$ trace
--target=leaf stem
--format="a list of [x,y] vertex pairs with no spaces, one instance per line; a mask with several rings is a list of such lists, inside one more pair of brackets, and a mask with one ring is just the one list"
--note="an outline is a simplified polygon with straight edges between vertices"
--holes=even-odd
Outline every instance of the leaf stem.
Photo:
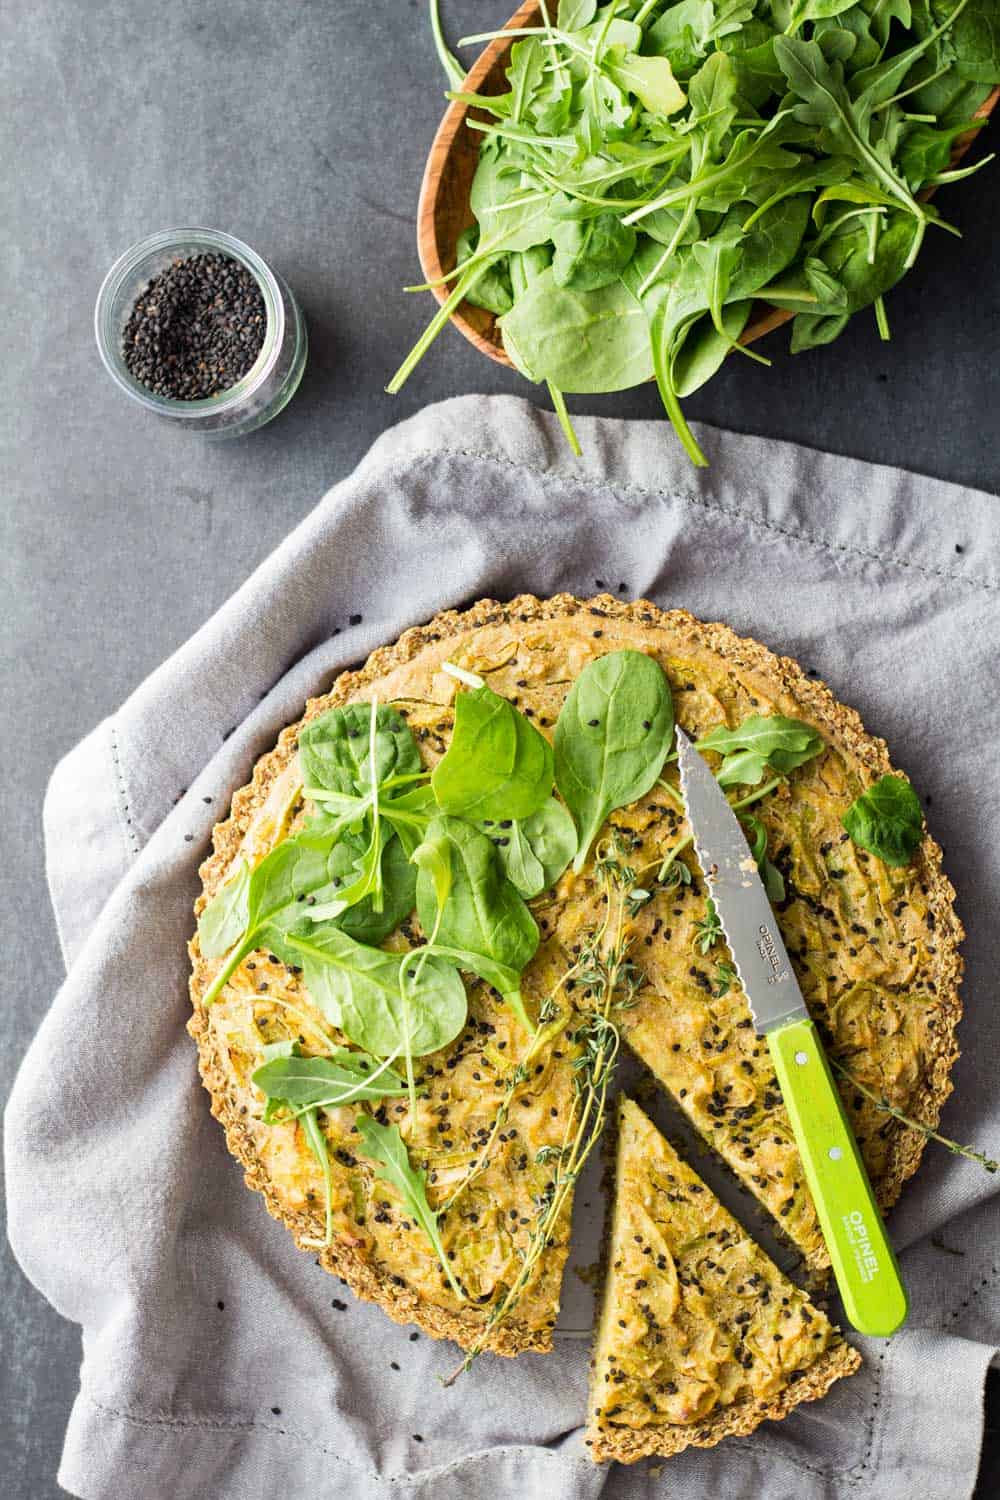
[[953,1154],[962,1156],[977,1163],[991,1175],[1000,1171],[1000,1162],[970,1147],[964,1146],[944,1136],[930,1126],[909,1117],[901,1110],[874,1092],[853,1073],[833,1056],[829,1056],[831,1066],[879,1110],[890,1115],[908,1128],[920,1133],[944,1147]]

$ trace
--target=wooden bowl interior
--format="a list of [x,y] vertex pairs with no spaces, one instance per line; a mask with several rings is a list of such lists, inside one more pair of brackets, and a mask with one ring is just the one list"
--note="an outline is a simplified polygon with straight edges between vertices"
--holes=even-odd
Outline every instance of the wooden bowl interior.
[[[425,279],[432,283],[455,267],[455,248],[461,232],[474,222],[470,204],[471,183],[477,167],[482,135],[466,126],[466,117],[490,119],[486,112],[453,102],[447,109],[433,141],[423,178],[418,209],[418,251]],[[481,353],[510,368],[495,315],[464,300],[452,315],[451,321]],[[509,86],[505,75],[515,37],[508,40],[500,37],[488,45],[467,75],[465,91],[488,95],[503,94]],[[740,341],[747,345],[791,320],[792,313],[758,301]],[[536,0],[527,0],[507,22],[505,31],[540,24],[542,11]],[[952,160],[955,164],[964,156],[978,133],[973,132],[956,142]],[[988,118],[1000,97],[1000,86],[994,90],[977,113],[977,117]],[[435,286],[434,294],[440,304],[445,300],[448,288]]]

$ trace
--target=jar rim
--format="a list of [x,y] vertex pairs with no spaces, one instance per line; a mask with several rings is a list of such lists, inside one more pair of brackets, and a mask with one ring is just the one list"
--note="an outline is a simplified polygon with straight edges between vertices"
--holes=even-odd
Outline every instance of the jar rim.
[[[268,265],[249,245],[228,233],[202,226],[189,226],[155,232],[133,243],[112,264],[99,289],[94,312],[95,338],[103,365],[121,390],[150,411],[177,419],[203,417],[207,412],[222,414],[239,408],[264,384],[276,365],[284,339],[285,311],[279,283]],[[216,395],[188,400],[158,396],[131,374],[124,362],[119,329],[114,326],[118,300],[127,281],[136,276],[145,261],[161,258],[173,248],[188,254],[199,249],[220,252],[239,262],[252,274],[264,300],[266,319],[264,338],[255,362],[240,380]]]

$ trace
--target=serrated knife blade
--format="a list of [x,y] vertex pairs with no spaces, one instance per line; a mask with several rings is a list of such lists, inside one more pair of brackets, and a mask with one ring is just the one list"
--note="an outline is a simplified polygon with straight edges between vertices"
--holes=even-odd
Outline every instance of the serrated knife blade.
[[751,851],[736,814],[709,766],[679,726],[676,733],[680,780],[695,850],[759,1034],[764,1034],[848,1318],[862,1332],[885,1337],[907,1318],[907,1298],[865,1167],[815,1027],[809,1015]]
[[676,732],[681,787],[690,822],[695,850],[759,1033],[809,1015],[743,829],[707,762],[679,727]]

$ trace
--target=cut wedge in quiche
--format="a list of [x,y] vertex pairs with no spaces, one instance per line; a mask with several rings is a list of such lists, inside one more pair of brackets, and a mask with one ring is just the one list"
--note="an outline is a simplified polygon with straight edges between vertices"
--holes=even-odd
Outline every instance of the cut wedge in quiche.
[[877,811],[842,822],[866,791],[893,771],[885,745],[799,667],[725,628],[647,604],[561,596],[447,611],[338,677],[259,761],[214,834],[192,944],[192,1030],[213,1109],[248,1180],[305,1251],[391,1315],[476,1353],[550,1349],[569,1242],[574,1184],[603,1131],[621,1047],[636,1053],[822,1279],[829,1262],[765,1044],[758,1039],[690,846],[672,747],[675,720],[704,749],[745,825],[807,1002],[834,1065],[880,1206],[889,1207],[918,1163],[924,1137],[880,1109],[878,1100],[934,1127],[956,1053],[960,928],[938,849],[917,819],[894,829],[891,861],[878,855]]
[[860,1367],[861,1359],[829,1321],[752,1240],[634,1102],[620,1101],[615,1179],[603,1304],[595,1337],[586,1442],[595,1461],[631,1462],[650,1455],[669,1456],[689,1446],[712,1446],[730,1434],[750,1434],[763,1420],[783,1418],[800,1402],[823,1396],[833,1382]]

